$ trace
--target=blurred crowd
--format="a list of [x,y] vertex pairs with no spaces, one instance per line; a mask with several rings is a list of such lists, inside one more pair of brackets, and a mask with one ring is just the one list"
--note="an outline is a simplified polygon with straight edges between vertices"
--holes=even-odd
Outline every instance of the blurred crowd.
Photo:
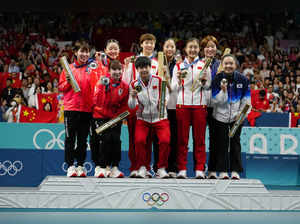
[[[193,37],[201,38],[209,34],[213,35],[218,39],[219,43],[217,56],[220,58],[225,48],[230,48],[232,53],[237,57],[240,71],[249,78],[254,102],[261,100],[266,103],[252,105],[260,112],[285,112],[300,113],[300,60],[299,41],[300,37],[299,28],[300,24],[296,19],[296,15],[291,12],[284,10],[276,13],[244,14],[235,13],[178,11],[174,12],[148,12],[144,11],[122,12],[103,12],[99,15],[88,13],[72,13],[58,14],[25,12],[21,13],[0,13],[0,91],[1,101],[0,120],[12,122],[16,121],[12,113],[13,109],[20,105],[41,110],[57,110],[57,122],[62,121],[61,116],[63,108],[61,104],[61,96],[57,88],[60,73],[62,69],[59,63],[59,57],[66,56],[71,63],[74,59],[74,48],[81,40],[85,40],[93,46],[92,54],[104,47],[98,40],[104,37],[104,34],[111,33],[118,29],[122,31],[122,35],[118,36],[123,52],[139,52],[138,37],[128,39],[124,31],[134,29],[155,34],[157,38],[156,51],[161,50],[163,41],[169,37],[175,38],[178,54],[184,55],[183,48],[186,39]],[[38,107],[37,94],[56,94],[58,108]]]

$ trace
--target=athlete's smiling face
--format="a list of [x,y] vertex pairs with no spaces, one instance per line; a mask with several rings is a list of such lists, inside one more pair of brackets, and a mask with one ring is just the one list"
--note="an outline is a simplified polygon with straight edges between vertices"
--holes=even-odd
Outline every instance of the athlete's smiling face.
[[117,59],[119,55],[120,51],[119,45],[117,43],[113,42],[112,42],[108,44],[105,49],[105,53],[112,59]]
[[87,63],[88,59],[89,59],[90,51],[87,49],[81,48],[77,51],[76,56],[77,54],[77,60],[80,64],[84,64]]
[[185,51],[189,60],[193,60],[194,59],[199,55],[200,50],[199,43],[195,40],[191,40],[193,41],[188,42],[185,48]]
[[137,70],[140,76],[143,81],[148,82],[149,80],[151,67],[149,66],[145,66],[147,67],[138,67]]
[[228,74],[232,74],[235,71],[236,67],[236,63],[234,58],[230,56],[227,56],[223,59],[222,64],[222,65],[224,69],[224,73]]
[[216,44],[212,41],[208,41],[208,42],[204,49],[204,53],[205,57],[212,58],[216,55],[216,49],[217,51]]
[[144,40],[141,45],[141,46],[143,50],[143,54],[146,56],[151,56],[153,53],[155,46],[155,41],[153,40]]
[[176,50],[176,46],[174,40],[170,39],[168,40],[164,43],[163,50],[163,51],[168,58],[172,58],[175,54]]

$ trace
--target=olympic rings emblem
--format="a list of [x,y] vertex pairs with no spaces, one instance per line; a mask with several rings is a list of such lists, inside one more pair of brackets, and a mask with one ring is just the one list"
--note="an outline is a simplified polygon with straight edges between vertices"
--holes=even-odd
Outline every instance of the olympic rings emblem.
[[58,134],[57,139],[54,133],[51,130],[47,129],[40,129],[34,134],[33,139],[33,143],[34,145],[37,149],[41,149],[41,147],[37,142],[37,137],[42,133],[47,133],[49,134],[51,138],[48,141],[43,148],[44,149],[50,149],[54,148],[56,142],[60,149],[64,149],[64,140],[61,139],[63,134],[65,134],[65,130],[63,130]]
[[156,192],[151,194],[148,192],[147,192],[142,195],[142,197],[143,201],[147,203],[150,206],[155,206],[153,205],[161,206],[169,200],[169,196],[168,194],[164,192],[165,193],[158,193]]
[[1,161],[0,164],[0,176],[4,176],[8,174],[10,176],[14,176],[23,169],[23,164],[22,162],[18,160],[13,162],[8,160],[7,160],[2,163]]
[[[87,173],[90,173],[92,171],[93,167],[91,162],[84,162],[83,166]],[[67,168],[68,168],[67,164],[64,162],[61,167],[62,169],[65,173],[67,172]],[[74,164],[76,167],[77,163],[77,162],[75,162]]]

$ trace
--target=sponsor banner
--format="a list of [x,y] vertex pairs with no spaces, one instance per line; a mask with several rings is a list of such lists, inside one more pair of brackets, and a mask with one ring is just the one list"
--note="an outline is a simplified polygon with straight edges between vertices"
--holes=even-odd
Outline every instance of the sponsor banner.
[[[0,132],[2,135],[0,143],[0,149],[31,149],[64,150],[64,139],[65,133],[63,124],[44,124],[36,123],[38,124],[26,123],[21,124],[19,123],[0,123]],[[294,155],[300,155],[300,150],[299,142],[300,140],[300,133],[298,128],[280,128],[244,127],[242,131],[241,138],[242,152],[253,154],[271,154]],[[126,125],[123,125],[121,135],[122,146],[122,151],[128,151],[128,130]],[[192,151],[192,133],[190,133],[189,146],[189,151]],[[206,140],[206,148],[208,151],[208,131],[207,129]]]

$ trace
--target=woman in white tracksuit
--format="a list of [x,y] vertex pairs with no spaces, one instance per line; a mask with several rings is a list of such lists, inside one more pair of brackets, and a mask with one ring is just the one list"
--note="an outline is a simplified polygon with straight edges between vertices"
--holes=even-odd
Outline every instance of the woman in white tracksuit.
[[205,178],[205,172],[204,174],[206,160],[205,143],[206,122],[207,112],[207,106],[210,101],[210,96],[211,94],[209,89],[211,81],[210,68],[207,69],[199,81],[199,86],[193,92],[191,89],[193,82],[198,79],[201,71],[204,67],[205,62],[198,57],[200,50],[198,39],[194,38],[188,40],[184,49],[187,56],[184,61],[176,65],[173,71],[173,74],[171,86],[172,91],[177,91],[178,95],[177,98],[176,113],[178,136],[178,150],[177,159],[178,171],[177,178],[186,178],[188,145],[190,126],[192,126],[193,135],[195,171],[196,176],[194,177],[201,179]]

